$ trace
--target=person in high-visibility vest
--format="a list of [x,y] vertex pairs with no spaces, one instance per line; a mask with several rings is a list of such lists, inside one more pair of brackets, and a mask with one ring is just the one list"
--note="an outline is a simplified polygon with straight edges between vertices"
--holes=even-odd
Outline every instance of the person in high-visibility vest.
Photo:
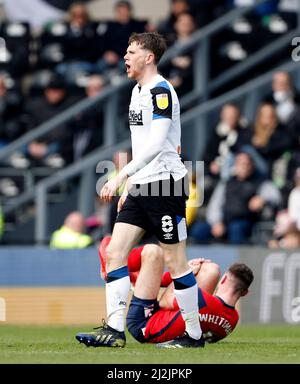
[[86,248],[92,244],[93,240],[90,236],[84,233],[85,227],[85,220],[82,214],[79,212],[74,211],[69,214],[65,219],[64,224],[61,228],[57,230],[52,234],[50,242],[50,248],[63,249]]

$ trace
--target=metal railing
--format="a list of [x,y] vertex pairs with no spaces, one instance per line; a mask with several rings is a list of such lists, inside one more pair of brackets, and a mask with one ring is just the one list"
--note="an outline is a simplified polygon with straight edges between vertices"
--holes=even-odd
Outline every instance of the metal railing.
[[[104,145],[114,145],[117,141],[118,114],[116,114],[118,97],[123,90],[129,87],[132,82],[124,75],[119,79],[119,83],[108,87],[100,94],[92,98],[85,99],[75,104],[59,115],[42,124],[35,129],[27,133],[4,148],[0,150],[0,160],[7,159],[18,149],[34,140],[40,138],[54,129],[58,126],[71,120],[76,114],[81,113],[97,105],[101,105],[104,113]],[[210,24],[195,32],[189,41],[179,45],[175,45],[168,50],[164,55],[160,63],[160,69],[169,63],[175,57],[185,52],[193,50],[194,56],[194,86],[189,99],[188,97],[183,99],[181,104],[184,108],[192,100],[196,100],[200,97],[204,100],[206,100],[210,91],[209,86],[209,57],[208,53],[211,37],[221,29],[227,26],[240,17],[248,13],[258,5],[263,3],[267,0],[257,0],[255,5],[245,7],[237,8],[227,13]]]
[[254,79],[249,81],[245,84],[234,89],[220,96],[210,100],[197,106],[183,114],[181,119],[182,131],[189,130],[191,139],[186,145],[188,146],[191,153],[196,153],[198,158],[201,158],[205,145],[204,145],[208,132],[207,133],[208,126],[206,123],[208,116],[213,113],[218,112],[223,105],[228,102],[237,102],[237,104],[242,104],[243,115],[250,121],[254,121],[257,103],[266,90],[271,90],[271,85],[273,74],[277,71],[287,71],[288,73],[296,75],[300,78],[300,62],[289,62],[274,69]]
[[[8,158],[14,151],[26,144],[44,135],[59,125],[64,123],[73,118],[75,114],[82,112],[98,104],[103,106],[104,116],[104,146],[85,157],[82,161],[74,164],[39,182],[36,187],[26,191],[23,195],[10,200],[9,205],[4,206],[4,213],[12,212],[22,205],[34,200],[36,208],[36,216],[35,239],[39,244],[48,240],[47,223],[48,211],[47,194],[50,189],[61,182],[80,176],[80,190],[78,204],[80,210],[85,214],[90,213],[95,191],[91,186],[96,164],[101,160],[110,159],[115,151],[121,148],[127,149],[130,145],[129,139],[117,144],[117,134],[118,116],[116,112],[117,96],[132,83],[126,78],[122,78],[119,84],[105,89],[103,93],[92,99],[83,100],[41,126],[25,135],[0,151],[0,160]],[[245,107],[246,113],[251,116],[260,88],[270,83],[274,70],[236,89],[210,101],[206,101],[210,92],[232,80],[234,76],[234,70],[239,75],[254,66],[270,54],[275,53],[288,43],[295,31],[281,38],[264,49],[264,52],[259,51],[244,62],[234,66],[235,69],[230,69],[209,83],[209,63],[205,54],[208,50],[210,37],[217,31],[251,10],[254,6],[235,9],[201,30],[197,31],[189,42],[182,46],[175,46],[166,53],[162,60],[162,66],[178,55],[193,48],[195,57],[194,68],[194,90],[182,99],[181,104],[201,99],[203,103],[182,115],[182,123],[183,131],[188,130],[192,138],[190,143],[192,152],[201,152],[200,143],[205,143],[206,120],[209,113],[217,111],[225,101],[236,100],[242,97],[248,97]],[[292,73],[298,71],[300,65],[296,63],[290,63],[284,66],[276,68],[276,70],[282,69]],[[255,6],[265,1],[261,0],[257,2]]]
[[[113,153],[120,149],[126,149],[130,147],[130,141],[129,139],[110,147],[104,148],[101,151],[97,150],[85,157],[80,163],[76,163],[39,182],[34,190],[27,192],[26,196],[21,196],[15,199],[12,199],[10,207],[4,207],[4,213],[7,213],[19,206],[35,199],[36,214],[35,239],[37,243],[43,243],[48,240],[47,226],[49,210],[47,199],[47,192],[54,186],[60,183],[78,176],[82,175],[80,186],[82,199],[79,203],[79,210],[88,212],[91,203],[95,198],[96,190],[90,186],[95,184],[89,182],[95,174],[96,165],[99,161],[111,158]],[[192,128],[193,126],[194,130],[191,135],[193,144],[197,146],[197,142],[202,136],[201,118],[206,116],[210,113],[218,111],[223,104],[230,101],[246,98],[245,109],[250,111],[251,107],[247,106],[247,103],[251,103],[252,97],[254,93],[259,94],[261,89],[263,89],[270,84],[272,77],[275,71],[283,70],[292,74],[297,72],[300,75],[300,62],[291,62],[275,69],[247,83],[212,100],[210,100],[194,108],[183,115],[181,120],[183,130]]]

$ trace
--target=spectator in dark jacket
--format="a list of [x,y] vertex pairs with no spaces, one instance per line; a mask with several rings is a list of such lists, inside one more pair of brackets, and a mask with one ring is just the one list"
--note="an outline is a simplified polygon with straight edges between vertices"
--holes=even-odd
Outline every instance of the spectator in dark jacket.
[[97,35],[95,25],[90,19],[86,5],[80,2],[73,3],[69,10],[69,22],[66,23],[66,31],[63,46],[64,63],[59,64],[56,68],[57,72],[66,78],[70,83],[74,83],[80,75],[94,73],[96,68],[95,63],[103,52],[102,39]]
[[[26,111],[27,129],[30,130],[49,120],[69,107],[77,100],[73,97],[68,95],[67,89],[65,83],[61,77],[53,77],[49,82],[45,88],[42,96],[33,98],[28,101]],[[66,163],[62,156],[62,143],[64,138],[67,133],[67,124],[62,124],[42,137],[29,143],[26,150],[26,155],[31,162],[36,165],[43,165],[55,168],[60,168]]]
[[115,69],[121,72],[125,71],[124,61],[123,56],[125,55],[128,44],[128,40],[132,33],[141,33],[146,31],[147,27],[147,21],[137,20],[133,17],[133,12],[132,5],[127,1],[118,1],[115,6],[115,20],[108,23],[106,32],[104,36],[105,45],[103,57],[97,63],[99,73],[104,73],[105,71]]
[[265,98],[274,105],[280,122],[284,123],[286,136],[290,138],[290,151],[288,151],[285,180],[282,181],[285,186],[286,192],[288,193],[292,187],[293,174],[300,164],[300,96],[294,85],[291,77],[289,73],[284,71],[279,71],[274,74],[272,82],[272,94]]
[[189,12],[190,8],[187,0],[171,0],[171,7],[169,17],[158,24],[157,28],[158,32],[164,36],[166,38],[168,45],[172,44],[176,38],[175,24],[177,20],[178,15],[185,12]]
[[205,173],[211,177],[215,177],[218,181],[220,177],[225,179],[229,176],[230,168],[233,164],[234,160],[234,155],[245,145],[249,144],[250,137],[246,121],[242,118],[240,109],[235,103],[227,103],[223,105],[220,114],[220,119],[208,142],[204,156],[205,168]]
[[300,101],[300,96],[293,84],[291,77],[289,73],[284,71],[278,71],[273,75],[272,84],[272,93],[265,98],[265,101],[271,103],[275,106],[278,118],[281,123],[286,124],[292,119],[296,111],[297,107],[299,107]]
[[247,146],[247,150],[251,153],[259,172],[263,175],[271,177],[273,164],[285,151],[291,148],[291,139],[285,130],[285,128],[278,120],[275,107],[269,103],[263,103],[258,108],[255,122],[253,128],[250,133],[251,138],[250,141],[251,146]]
[[226,239],[232,244],[242,244],[247,242],[250,236],[253,225],[259,218],[259,216],[266,204],[270,204],[277,207],[280,204],[281,198],[279,191],[271,182],[265,181],[256,175],[253,161],[248,153],[241,153],[237,155],[235,160],[234,175],[225,183],[219,183],[210,200],[207,210],[205,222],[196,222],[190,230],[190,235],[196,242],[205,243],[212,239]]
[[[176,90],[178,95],[180,96],[192,90],[193,86],[193,57],[192,52],[187,52],[184,54],[176,57],[172,60],[167,69],[168,74],[167,77],[170,82]],[[196,27],[193,15],[187,12],[179,14],[175,23],[175,39],[174,44],[179,46],[190,40],[193,33]]]
[[[99,146],[100,146],[103,140],[103,116],[102,109],[96,104],[95,106],[87,110],[86,112],[77,114],[69,124],[68,128],[68,132],[65,138],[65,144],[63,147],[64,158],[69,162],[79,161],[82,157]],[[88,98],[94,98],[102,92],[105,86],[105,80],[99,75],[94,75],[89,77],[87,85],[85,89],[85,93]]]

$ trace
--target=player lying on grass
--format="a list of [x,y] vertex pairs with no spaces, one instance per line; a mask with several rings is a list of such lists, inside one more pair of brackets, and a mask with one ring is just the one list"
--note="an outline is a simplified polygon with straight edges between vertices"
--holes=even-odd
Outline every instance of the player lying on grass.
[[[157,347],[168,348],[183,348],[182,341],[179,345],[175,338],[185,336],[185,325],[174,294],[174,286],[169,272],[163,272],[164,266],[163,252],[159,246],[153,244],[149,244],[135,249],[129,255],[128,264],[131,282],[134,287],[134,292],[127,315],[127,328],[134,338],[141,343],[158,343]],[[244,264],[238,263],[233,264],[223,276],[219,282],[220,274],[219,266],[209,260],[199,259],[189,260],[189,265],[193,271],[198,285],[199,318],[206,342],[217,342],[230,334],[237,324],[239,316],[235,306],[239,298],[246,295],[253,280],[253,274],[250,268]],[[96,347],[102,345],[97,339],[97,333],[81,333],[76,336],[77,340],[87,345]],[[106,279],[106,261],[105,250],[111,238],[105,237],[98,248],[101,262],[101,276]],[[158,301],[160,287],[168,287]]]

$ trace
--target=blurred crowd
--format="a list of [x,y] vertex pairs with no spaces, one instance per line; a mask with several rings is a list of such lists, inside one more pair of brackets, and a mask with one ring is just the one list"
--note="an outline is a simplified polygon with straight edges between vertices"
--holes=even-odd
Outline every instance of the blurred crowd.
[[[134,32],[157,31],[164,35],[169,46],[182,44],[190,39],[193,33],[234,8],[251,4],[253,0],[170,0],[170,12],[167,18],[156,23],[136,18],[132,4],[127,1],[114,1],[114,19],[104,21],[100,15],[90,15],[85,2],[74,2],[70,7],[66,18],[47,22],[40,31],[33,30],[28,23],[3,21],[0,27],[0,149],[54,117],[80,100],[95,97],[125,73],[123,59],[129,36]],[[289,246],[300,246],[300,191],[300,96],[289,74],[285,72],[276,72],[273,77],[270,94],[263,96],[251,121],[247,121],[243,115],[242,107],[234,103],[227,103],[221,108],[218,125],[209,127],[211,134],[203,157],[204,163],[204,191],[198,190],[196,175],[190,175],[191,199],[197,200],[200,194],[204,192],[204,203],[201,207],[188,209],[189,240],[196,243],[226,242],[233,244],[246,244],[252,241],[267,243],[272,247]],[[75,114],[73,120],[59,126],[41,139],[34,140],[0,163],[0,169],[6,170],[0,176],[0,195],[3,199],[18,196],[24,189],[24,182],[6,169],[22,170],[43,167],[54,171],[79,160],[103,143],[103,112],[97,108],[91,108],[87,112]],[[277,37],[294,28],[297,22],[297,6],[290,0],[270,0],[213,37],[211,53],[211,76],[216,77],[234,64],[242,61]],[[181,97],[193,88],[193,51],[175,58],[163,69],[163,73],[173,85]],[[111,229],[115,214],[116,201],[108,210],[97,199],[97,209],[94,217],[87,220],[86,225],[77,225],[81,232],[102,228],[96,232],[98,236]],[[67,222],[79,221],[79,212],[75,212]]]
[[212,241],[226,241],[232,244],[246,244],[252,241],[260,243],[267,243],[272,247],[278,247],[282,245],[294,247],[300,246],[300,200],[299,196],[300,162],[300,110],[299,95],[288,72],[281,71],[274,74],[272,84],[272,92],[261,100],[258,106],[255,118],[249,122],[244,118],[238,105],[233,103],[226,103],[221,110],[219,120],[212,133],[205,152],[204,158],[205,170],[205,204],[199,211],[199,216],[190,227],[190,236],[196,243],[208,243]]

